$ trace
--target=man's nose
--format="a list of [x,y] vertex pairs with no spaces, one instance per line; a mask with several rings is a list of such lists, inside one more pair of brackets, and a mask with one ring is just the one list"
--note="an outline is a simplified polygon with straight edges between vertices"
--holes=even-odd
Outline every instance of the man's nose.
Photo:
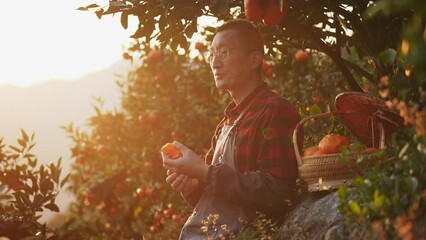
[[215,55],[212,59],[210,65],[211,63],[211,68],[216,69],[214,68],[218,68],[222,66],[223,62],[219,60],[220,59],[216,56]]

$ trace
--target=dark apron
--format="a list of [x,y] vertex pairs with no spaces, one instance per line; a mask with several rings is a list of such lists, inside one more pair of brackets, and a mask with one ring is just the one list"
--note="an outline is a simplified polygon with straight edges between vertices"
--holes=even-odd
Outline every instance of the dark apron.
[[[209,186],[207,186],[194,209],[193,213],[188,219],[182,229],[179,239],[184,240],[210,239],[214,240],[229,236],[232,232],[234,234],[242,229],[243,225],[242,221],[249,221],[255,218],[255,213],[244,210],[241,204],[233,203],[225,200],[220,196],[214,194]],[[259,94],[251,100],[237,118],[233,125],[223,126],[217,140],[215,150],[212,161],[212,165],[226,164],[235,170],[234,158],[235,139],[239,122],[251,106],[259,96]],[[226,226],[225,229],[221,227]]]

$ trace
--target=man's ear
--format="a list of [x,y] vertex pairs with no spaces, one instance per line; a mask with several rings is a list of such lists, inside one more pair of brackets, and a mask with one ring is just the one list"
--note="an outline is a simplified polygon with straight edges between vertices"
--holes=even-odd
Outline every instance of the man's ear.
[[251,67],[254,69],[258,68],[262,63],[263,61],[263,54],[259,51],[255,51],[251,53]]

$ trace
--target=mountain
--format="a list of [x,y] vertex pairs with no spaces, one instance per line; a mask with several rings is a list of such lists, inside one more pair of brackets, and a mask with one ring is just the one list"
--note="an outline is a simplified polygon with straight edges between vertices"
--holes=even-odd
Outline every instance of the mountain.
[[[62,157],[63,172],[62,177],[69,173],[71,167],[69,146],[73,142],[67,138],[66,133],[60,126],[67,125],[72,122],[75,126],[83,129],[87,119],[96,114],[93,106],[95,97],[101,97],[104,101],[103,110],[112,110],[120,107],[120,90],[115,81],[125,79],[131,67],[128,62],[120,61],[105,69],[85,76],[75,81],[50,81],[29,87],[23,88],[6,85],[0,86],[0,138],[4,137],[3,144],[18,146],[16,139],[21,137],[21,128],[30,135],[34,132],[36,144],[32,151],[38,158],[40,163],[55,162]],[[57,203],[63,213],[72,200],[72,196],[63,189],[58,196]],[[54,215],[49,211],[44,213],[41,220],[48,219]]]

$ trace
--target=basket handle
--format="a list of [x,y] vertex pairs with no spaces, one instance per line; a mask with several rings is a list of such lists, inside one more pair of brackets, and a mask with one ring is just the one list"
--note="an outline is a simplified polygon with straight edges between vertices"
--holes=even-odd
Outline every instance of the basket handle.
[[303,164],[301,160],[300,151],[299,151],[297,135],[298,129],[306,122],[312,119],[317,118],[323,118],[331,116],[337,114],[336,112],[326,112],[328,113],[323,113],[312,115],[309,116],[301,120],[296,126],[293,132],[292,140],[293,142],[294,150],[297,161],[299,167],[301,167]]

